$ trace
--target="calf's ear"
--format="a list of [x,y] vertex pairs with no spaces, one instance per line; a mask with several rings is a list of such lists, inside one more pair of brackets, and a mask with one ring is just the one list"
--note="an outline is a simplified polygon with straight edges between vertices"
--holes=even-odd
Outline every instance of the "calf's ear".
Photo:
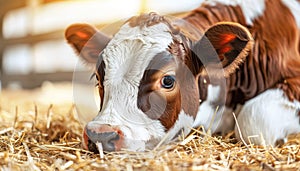
[[110,40],[110,38],[104,34],[98,31],[97,29],[90,25],[86,24],[73,24],[66,29],[65,33],[65,37],[67,41],[75,50],[80,56],[82,58],[88,63],[93,63],[93,64],[97,62],[99,54],[106,46]]
[[[237,23],[227,22],[221,22],[212,26],[206,31],[204,35],[192,48],[193,55],[193,59],[197,66],[219,66],[220,67],[212,67],[216,75],[223,76],[227,77],[235,71],[238,67],[246,58],[253,45],[253,39],[248,29],[241,25]],[[197,73],[201,72],[201,68],[198,67]],[[220,73],[220,70],[225,71]],[[201,65],[198,65],[200,61]]]

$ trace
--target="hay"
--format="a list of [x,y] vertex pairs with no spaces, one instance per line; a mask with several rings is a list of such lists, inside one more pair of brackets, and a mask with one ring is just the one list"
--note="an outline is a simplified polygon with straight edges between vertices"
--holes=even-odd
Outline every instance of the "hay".
[[[81,144],[82,124],[77,120],[75,107],[71,103],[49,104],[24,101],[16,103],[17,102],[4,95],[1,96],[0,117],[0,158],[1,170],[130,170],[162,170],[166,171],[181,170],[300,170],[300,136],[296,135],[290,138],[288,142],[279,147],[246,146],[241,142],[237,142],[230,134],[225,137],[214,137],[195,129],[193,133],[180,142],[167,145],[158,146],[155,150],[143,152],[133,152],[125,151],[119,152],[94,154],[81,148]],[[101,145],[98,146],[101,152]]]

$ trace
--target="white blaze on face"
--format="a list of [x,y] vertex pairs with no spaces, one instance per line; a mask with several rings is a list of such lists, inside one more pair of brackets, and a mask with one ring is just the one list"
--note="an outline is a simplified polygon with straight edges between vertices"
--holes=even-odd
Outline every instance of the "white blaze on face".
[[139,84],[149,63],[157,53],[165,51],[173,40],[167,25],[163,24],[158,24],[148,27],[132,27],[127,24],[125,24],[109,43],[102,55],[105,64],[104,91],[103,107],[99,114],[93,121],[102,124],[117,125],[124,134],[124,137],[129,149],[136,150],[144,150],[147,141],[152,142],[153,139],[160,139],[165,135],[165,130],[160,121],[151,119],[142,112],[137,106]]

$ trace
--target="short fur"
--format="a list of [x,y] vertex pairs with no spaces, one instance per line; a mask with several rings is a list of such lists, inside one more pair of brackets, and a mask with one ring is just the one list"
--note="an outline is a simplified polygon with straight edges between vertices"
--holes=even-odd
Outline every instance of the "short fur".
[[[91,139],[97,141],[97,137],[87,137],[87,131],[92,131],[92,135],[102,134],[97,127],[103,125],[111,126],[110,130],[121,135],[119,140],[114,140],[115,149],[122,147],[133,150],[142,150],[156,145],[165,135],[168,142],[183,130],[186,134],[189,127],[204,125],[206,129],[211,128],[214,133],[220,130],[227,131],[235,126],[230,113],[235,112],[242,127],[242,134],[243,138],[259,134],[264,138],[253,141],[257,144],[269,144],[274,145],[278,139],[285,138],[288,134],[300,131],[299,117],[300,85],[300,64],[299,1],[291,0],[258,0],[254,1],[246,0],[212,0],[205,2],[198,8],[186,15],[183,20],[191,24],[190,30],[167,18],[153,13],[141,15],[130,19],[123,25],[118,33],[110,40],[91,28],[83,29],[77,26],[68,28],[65,36],[77,51],[83,51],[82,56],[87,60],[97,57],[96,73],[99,83],[99,89],[101,100],[101,109],[97,117],[89,123],[84,132],[84,147],[88,148]],[[169,89],[162,86],[162,79],[166,76],[175,76],[176,80],[173,87]],[[91,33],[96,33],[95,37],[88,41],[88,36],[92,37]],[[217,120],[211,120],[216,111]],[[286,117],[283,123],[279,122],[281,117]],[[194,30],[205,34],[201,37]],[[276,121],[275,127],[271,121]],[[275,107],[278,111],[271,111]],[[279,111],[283,112],[274,114]]]

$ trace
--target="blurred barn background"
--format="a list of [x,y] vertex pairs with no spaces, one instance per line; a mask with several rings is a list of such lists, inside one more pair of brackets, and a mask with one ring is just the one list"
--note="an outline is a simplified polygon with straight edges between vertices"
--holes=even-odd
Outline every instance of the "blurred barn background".
[[[78,59],[73,51],[67,44],[64,39],[64,29],[69,25],[73,23],[80,22],[89,23],[95,25],[100,29],[105,26],[115,22],[143,12],[155,11],[163,14],[180,15],[198,6],[202,0],[111,0],[8,0],[0,0],[0,63],[1,85],[2,89],[19,89],[23,88],[28,89],[39,87],[46,81],[55,82],[68,81],[72,81],[73,72],[75,67],[78,62]],[[81,72],[86,72],[84,67],[79,67]]]

